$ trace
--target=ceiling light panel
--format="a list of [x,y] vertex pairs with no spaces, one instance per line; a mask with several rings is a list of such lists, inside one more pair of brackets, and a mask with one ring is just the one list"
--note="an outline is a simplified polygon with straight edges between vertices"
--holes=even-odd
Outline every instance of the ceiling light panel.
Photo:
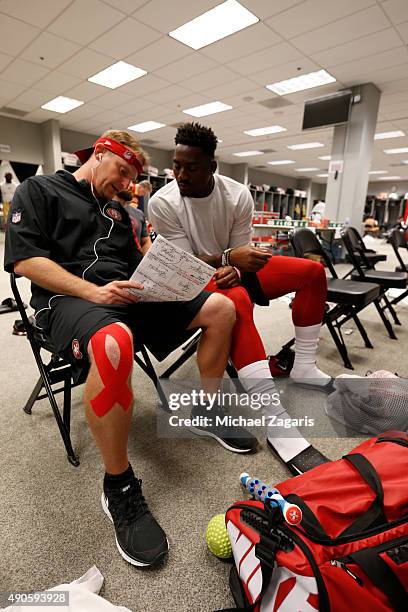
[[239,152],[233,153],[234,156],[243,157],[247,157],[251,156],[262,155],[263,153],[262,151],[252,150],[254,151],[249,151]]
[[300,172],[310,172],[319,170],[319,168],[315,167],[308,167],[304,168],[296,168],[295,171]]
[[84,102],[78,100],[63,96],[58,96],[45,104],[41,106],[42,109],[57,112],[62,114],[70,111],[84,104]]
[[404,148],[400,148],[390,149],[384,150],[384,153],[389,154],[397,154],[408,153],[408,147],[402,147]]
[[277,160],[273,161],[268,161],[267,163],[271,165],[284,165],[293,164],[296,162],[293,160]]
[[214,114],[232,109],[233,107],[229,105],[223,103],[219,101],[213,102],[198,106],[189,108],[182,111],[183,113],[191,115],[195,117],[200,117]]
[[382,176],[377,180],[390,180],[388,181],[395,180],[401,180],[401,177],[399,176]]
[[374,139],[377,140],[392,138],[401,137],[405,136],[404,132],[400,130],[396,131],[394,131],[378,133],[375,134]]
[[376,175],[387,174],[388,172],[389,171],[382,170],[379,170],[375,171],[369,171],[368,175],[369,174],[372,175]]
[[254,137],[276,133],[287,131],[286,128],[282,127],[278,125],[274,125],[272,126],[268,126],[266,127],[253,129],[245,131],[243,132],[246,134]]
[[285,95],[317,87],[330,83],[336,82],[335,78],[325,70],[321,70],[282,81],[267,85],[266,88],[279,95]]
[[319,156],[319,159],[325,161],[331,160],[331,155],[327,155],[323,156]]
[[317,177],[326,178],[329,176],[327,173],[320,173],[322,174],[317,174]]
[[200,49],[260,21],[257,17],[235,0],[227,0],[227,1],[202,14],[198,17],[174,30],[169,32],[169,36],[196,50]]
[[119,61],[112,65],[92,76],[87,79],[89,81],[111,89],[115,89],[123,85],[147,74],[145,70],[122,61]]
[[315,148],[324,147],[323,143],[316,142],[313,142],[309,143],[305,143],[301,144],[289,145],[286,147],[292,150],[310,149]]
[[166,126],[165,125],[165,124],[154,121],[145,121],[128,127],[128,129],[141,133],[142,133],[158,129]]

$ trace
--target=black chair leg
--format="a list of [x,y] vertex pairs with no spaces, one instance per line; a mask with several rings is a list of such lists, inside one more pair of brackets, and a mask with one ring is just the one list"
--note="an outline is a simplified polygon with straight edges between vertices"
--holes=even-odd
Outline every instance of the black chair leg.
[[69,372],[64,380],[63,403],[63,422],[69,434],[70,432],[71,408],[71,376]]
[[361,336],[364,342],[366,347],[369,348],[373,349],[374,348],[370,340],[364,327],[356,313],[352,312],[352,317]]
[[402,325],[392,304],[389,300],[386,294],[384,294],[383,299],[384,297],[384,301],[396,325]]
[[343,360],[344,366],[348,369],[354,370],[352,364],[348,355],[347,349],[343,341],[340,337],[333,325],[331,321],[327,320],[326,324],[332,337],[335,344]]
[[26,404],[23,409],[26,414],[32,414],[32,408],[35,402],[43,387],[44,386],[42,377],[40,377],[35,386]]
[[386,316],[384,310],[379,301],[379,299],[377,299],[373,302],[381,318],[390,338],[393,339],[397,340],[397,337],[394,332],[390,322]]

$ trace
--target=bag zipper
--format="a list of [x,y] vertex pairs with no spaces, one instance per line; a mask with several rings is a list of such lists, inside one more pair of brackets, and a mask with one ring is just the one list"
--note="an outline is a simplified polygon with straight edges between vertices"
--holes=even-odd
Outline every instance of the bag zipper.
[[356,575],[349,569],[347,565],[343,560],[337,559],[332,559],[330,562],[331,565],[342,569],[350,576],[360,585],[358,586],[363,586],[363,582],[361,578]]

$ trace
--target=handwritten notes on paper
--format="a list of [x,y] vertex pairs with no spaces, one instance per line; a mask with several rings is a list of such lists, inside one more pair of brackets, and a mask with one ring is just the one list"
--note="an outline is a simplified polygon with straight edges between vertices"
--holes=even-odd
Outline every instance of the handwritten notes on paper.
[[154,242],[133,274],[131,280],[142,283],[145,289],[141,290],[132,289],[131,292],[140,297],[140,301],[160,302],[165,301],[188,301],[193,299],[203,290],[214,274],[214,269],[191,254],[174,245],[160,235],[159,235]]

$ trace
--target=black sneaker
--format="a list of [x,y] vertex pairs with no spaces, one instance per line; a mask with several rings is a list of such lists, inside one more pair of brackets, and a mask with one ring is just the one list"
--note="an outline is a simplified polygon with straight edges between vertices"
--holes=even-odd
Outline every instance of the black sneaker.
[[295,476],[302,474],[324,463],[330,462],[330,460],[314,447],[310,445],[305,449],[296,455],[290,460],[286,462],[281,458],[278,452],[268,438],[267,440],[267,444],[271,452],[284,463],[290,472]]
[[[214,438],[226,449],[237,453],[249,453],[255,451],[258,445],[258,440],[248,431],[242,427],[217,423],[217,418],[222,419],[229,416],[220,406],[214,406],[210,411],[204,406],[199,406],[194,406],[191,412],[191,419],[197,417],[201,417],[201,423],[188,427],[192,432],[199,436],[206,436]],[[207,421],[203,421],[206,417]]]
[[143,496],[141,486],[142,481],[137,479],[133,476],[119,488],[113,489],[105,487],[101,499],[103,509],[114,525],[116,538],[116,545],[122,557],[131,564],[137,566],[149,566],[156,562],[168,552],[168,543],[165,533],[151,513]]

